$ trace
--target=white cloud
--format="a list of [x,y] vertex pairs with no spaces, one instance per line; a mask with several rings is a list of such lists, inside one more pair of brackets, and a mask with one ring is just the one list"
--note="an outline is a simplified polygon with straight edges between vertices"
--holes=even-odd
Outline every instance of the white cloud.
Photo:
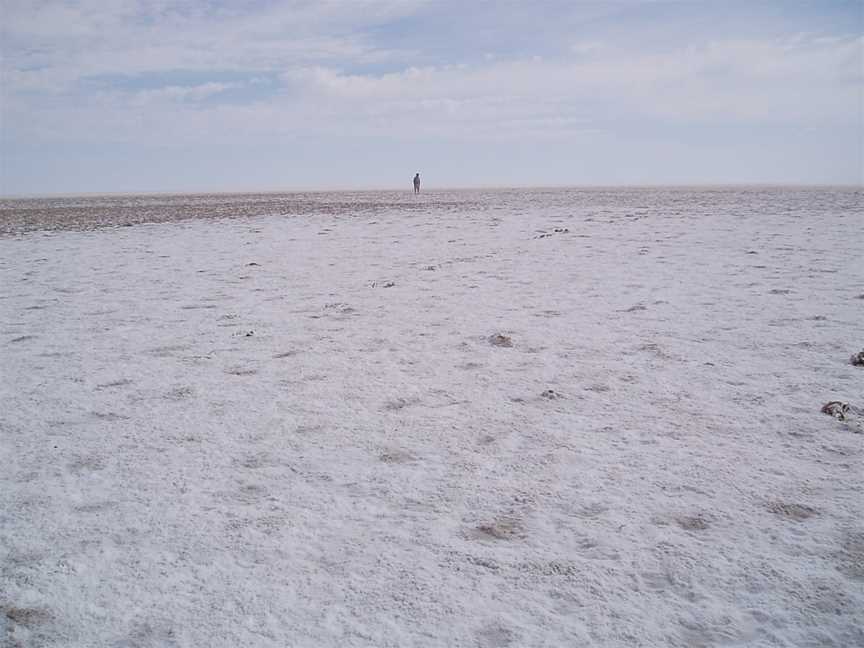
[[595,41],[579,41],[571,44],[569,48],[572,53],[579,55],[587,55],[596,53],[601,51],[604,47],[603,43]]
[[[278,135],[381,135],[492,138],[574,137],[630,122],[715,123],[860,124],[862,37],[796,34],[786,38],[712,40],[658,51],[597,40],[576,40],[557,57],[478,55],[474,64],[410,66],[392,73],[345,73],[346,66],[392,59],[395,53],[375,43],[364,30],[384,20],[415,11],[420,3],[399,0],[279,3],[251,13],[230,4],[219,10],[206,4],[125,0],[112,3],[8,3],[8,48],[4,48],[4,115],[8,134],[27,139],[165,142]],[[165,83],[162,87],[80,90],[80,80],[102,75],[158,75],[178,70],[235,71],[247,76],[243,82]],[[227,90],[253,86],[271,93],[239,105],[218,105],[218,95]],[[63,98],[47,99],[38,93],[62,94]],[[268,85],[277,72],[280,85]]]
[[418,0],[354,0],[350,2],[280,2],[250,13],[228,3],[224,9],[213,8],[209,3],[171,2],[146,2],[142,0],[88,1],[79,3],[5,0],[2,48],[7,80],[13,91],[68,92],[80,79],[100,75],[129,75],[187,70],[218,70],[261,71],[304,62],[346,60],[375,62],[393,54],[368,42],[362,32],[365,26],[410,12],[423,3]]
[[225,83],[210,82],[202,84],[189,86],[182,86],[172,85],[150,90],[144,90],[134,93],[134,102],[147,104],[164,99],[171,100],[201,100],[234,88],[240,88],[244,84],[234,83]]
[[328,106],[340,106],[360,117],[369,110],[397,115],[413,113],[441,121],[445,131],[451,127],[448,118],[457,114],[466,119],[473,116],[478,123],[501,122],[514,114],[539,119],[549,117],[549,128],[555,128],[554,116],[604,121],[614,118],[672,118],[693,121],[722,120],[768,120],[784,123],[811,120],[855,120],[854,101],[861,88],[862,74],[856,56],[861,54],[860,38],[830,41],[736,41],[716,42],[662,54],[619,52],[585,61],[488,61],[481,65],[410,68],[402,72],[375,76],[343,74],[325,67],[300,68],[286,72],[282,78],[306,101]]

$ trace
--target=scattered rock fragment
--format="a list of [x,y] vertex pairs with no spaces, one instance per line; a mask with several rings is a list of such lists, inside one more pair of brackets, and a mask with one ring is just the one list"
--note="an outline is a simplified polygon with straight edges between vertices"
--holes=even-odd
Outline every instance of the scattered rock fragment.
[[571,231],[567,228],[557,227],[553,228],[552,232],[547,232],[544,230],[534,230],[539,233],[532,238],[537,239],[541,239],[548,238],[556,234],[568,233]]
[[11,606],[3,606],[0,610],[8,621],[26,627],[31,627],[51,621],[52,617],[50,613],[42,609]]
[[818,515],[819,511],[812,507],[796,503],[792,503],[776,501],[768,503],[765,507],[773,514],[790,519],[794,521],[802,521],[811,517]]
[[679,516],[675,520],[679,527],[688,531],[701,531],[709,528],[709,521],[702,515],[695,515],[693,516]]
[[350,314],[356,311],[350,306],[346,303],[342,302],[335,302],[329,303],[324,305],[324,310],[330,311],[334,311],[338,313],[345,314]]
[[523,532],[523,528],[520,520],[510,517],[504,517],[489,523],[478,525],[471,531],[469,535],[476,539],[485,540],[511,540],[519,538]]
[[551,389],[546,389],[541,394],[541,398],[550,400],[554,400],[562,398],[562,395],[558,393]]
[[837,401],[831,401],[822,406],[821,412],[829,415],[841,421],[845,421],[850,407],[848,403]]
[[236,366],[230,368],[225,371],[226,374],[237,376],[248,376],[257,374],[257,370],[240,366]]
[[504,347],[508,348],[513,346],[511,338],[504,335],[500,334],[495,334],[489,337],[488,340],[491,345],[499,347]]
[[378,457],[381,462],[389,464],[395,464],[411,462],[416,457],[405,451],[396,449],[383,452]]
[[850,358],[850,363],[855,366],[864,366],[864,350],[852,355]]

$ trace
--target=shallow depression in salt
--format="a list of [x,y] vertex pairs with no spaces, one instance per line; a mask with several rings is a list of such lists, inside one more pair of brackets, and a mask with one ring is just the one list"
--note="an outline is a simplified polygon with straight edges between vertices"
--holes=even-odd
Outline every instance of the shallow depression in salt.
[[864,646],[864,500],[861,426],[819,412],[828,400],[864,408],[864,369],[848,362],[864,345],[863,192],[853,189],[724,189],[541,190],[263,196],[84,200],[80,205],[4,202],[0,262],[0,636],[12,646]]

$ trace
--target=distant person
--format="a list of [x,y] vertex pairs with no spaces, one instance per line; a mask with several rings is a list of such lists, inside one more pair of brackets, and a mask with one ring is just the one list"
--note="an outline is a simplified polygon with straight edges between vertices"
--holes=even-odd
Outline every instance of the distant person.
[[419,173],[420,172],[416,173],[413,179],[414,192],[416,194],[420,192],[420,177]]

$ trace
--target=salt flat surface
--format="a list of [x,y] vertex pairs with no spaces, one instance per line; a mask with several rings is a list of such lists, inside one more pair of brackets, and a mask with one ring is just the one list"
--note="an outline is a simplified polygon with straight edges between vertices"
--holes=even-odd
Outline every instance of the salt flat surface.
[[[854,420],[842,423],[818,411],[830,399],[864,407],[864,368],[849,365],[849,355],[864,348],[864,199],[860,190],[751,190],[514,191],[357,198],[358,207],[76,231],[34,231],[0,239],[0,643],[17,646],[864,646],[864,438]],[[494,335],[506,336],[511,346],[490,343]]]

